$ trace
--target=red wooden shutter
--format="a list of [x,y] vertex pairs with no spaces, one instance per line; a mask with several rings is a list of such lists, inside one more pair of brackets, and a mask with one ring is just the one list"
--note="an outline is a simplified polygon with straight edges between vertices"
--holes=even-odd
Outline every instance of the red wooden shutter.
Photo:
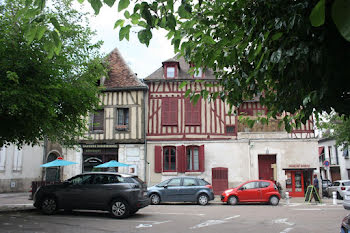
[[199,170],[200,172],[204,172],[205,168],[205,162],[204,149],[204,145],[201,145],[199,148]]
[[169,114],[169,99],[167,98],[163,98],[162,101],[162,109],[161,107],[162,115],[161,114],[162,121],[162,125],[166,125],[168,124]]
[[176,99],[170,99],[169,104],[170,105],[169,108],[169,123],[172,125],[177,125],[178,117],[178,100]]
[[189,99],[185,99],[185,124],[188,125],[200,125],[201,119],[200,112],[201,114],[201,104],[200,99],[194,106],[193,104]]
[[155,146],[155,173],[161,173],[162,171],[162,150],[161,146]]
[[177,146],[177,172],[184,173],[186,168],[186,161],[185,146],[183,145],[181,146]]

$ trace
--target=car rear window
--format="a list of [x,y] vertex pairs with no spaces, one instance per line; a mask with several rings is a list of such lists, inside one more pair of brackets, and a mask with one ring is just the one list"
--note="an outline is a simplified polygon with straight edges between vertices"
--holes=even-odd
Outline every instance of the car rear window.
[[210,184],[206,181],[202,179],[198,179],[198,182],[200,186],[203,186],[208,185]]
[[350,186],[350,181],[346,182],[343,182],[343,186]]

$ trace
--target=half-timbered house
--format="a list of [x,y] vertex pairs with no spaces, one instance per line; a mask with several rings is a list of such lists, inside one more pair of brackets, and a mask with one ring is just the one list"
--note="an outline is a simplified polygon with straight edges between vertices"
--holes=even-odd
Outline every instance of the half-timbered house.
[[108,78],[101,78],[99,84],[102,89],[100,96],[100,108],[90,115],[89,131],[80,140],[80,147],[76,151],[68,150],[63,152],[63,157],[79,163],[79,166],[72,166],[73,169],[65,168],[64,179],[81,172],[92,171],[95,166],[109,161],[114,160],[131,165],[132,166],[116,168],[116,171],[137,174],[140,178],[145,179],[145,112],[146,96],[148,87],[136,76],[128,66],[117,49],[115,49],[108,55],[109,67]]
[[[272,121],[267,125],[256,124],[252,129],[239,122],[237,116],[228,114],[229,106],[219,99],[211,101],[200,99],[195,106],[184,96],[187,89],[199,91],[205,88],[211,92],[219,90],[217,86],[209,87],[208,83],[216,84],[216,80],[212,71],[207,69],[199,69],[190,75],[191,66],[182,58],[175,57],[162,63],[163,66],[144,79],[149,88],[147,122],[147,150],[150,175],[147,182],[154,184],[174,176],[187,175],[203,177],[212,183],[216,194],[227,188],[251,179],[271,179],[280,182],[286,191],[290,191],[292,196],[302,196],[308,181],[310,182],[313,173],[318,172],[317,141],[314,134],[312,119],[299,129],[294,129],[291,134],[278,127],[278,120]],[[261,106],[257,100],[247,101],[237,109],[239,113],[253,118],[260,114],[265,114],[267,109]],[[185,80],[189,82],[185,88],[179,89],[180,84]],[[195,80],[203,80],[203,82],[195,82]]]

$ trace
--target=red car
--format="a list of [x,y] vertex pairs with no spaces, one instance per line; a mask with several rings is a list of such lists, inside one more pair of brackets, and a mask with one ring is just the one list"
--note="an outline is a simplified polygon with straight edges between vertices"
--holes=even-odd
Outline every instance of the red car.
[[272,181],[268,180],[251,180],[253,181],[248,181],[240,185],[236,188],[225,190],[221,195],[221,201],[231,205],[234,205],[240,202],[264,202],[269,203],[272,205],[278,205],[279,201],[281,197],[278,191],[277,186]]

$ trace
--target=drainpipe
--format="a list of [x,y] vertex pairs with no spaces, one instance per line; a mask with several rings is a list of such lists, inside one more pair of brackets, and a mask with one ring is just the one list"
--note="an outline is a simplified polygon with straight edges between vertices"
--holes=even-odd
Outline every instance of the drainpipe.
[[146,182],[147,175],[146,177],[147,170],[147,163],[148,165],[147,156],[147,148],[146,131],[146,95],[147,89],[143,91],[143,115],[144,125],[143,129],[144,133],[144,165],[144,181]]
[[251,165],[252,167],[251,160],[251,141],[249,138],[248,143],[248,148],[249,162],[249,167],[248,172],[249,170],[249,180],[251,180]]
[[[43,148],[43,163],[41,164],[45,164],[46,160],[47,143],[47,140],[45,136],[43,140],[44,141]],[[45,172],[45,168],[42,168],[42,175],[41,179],[42,181],[44,180]]]

